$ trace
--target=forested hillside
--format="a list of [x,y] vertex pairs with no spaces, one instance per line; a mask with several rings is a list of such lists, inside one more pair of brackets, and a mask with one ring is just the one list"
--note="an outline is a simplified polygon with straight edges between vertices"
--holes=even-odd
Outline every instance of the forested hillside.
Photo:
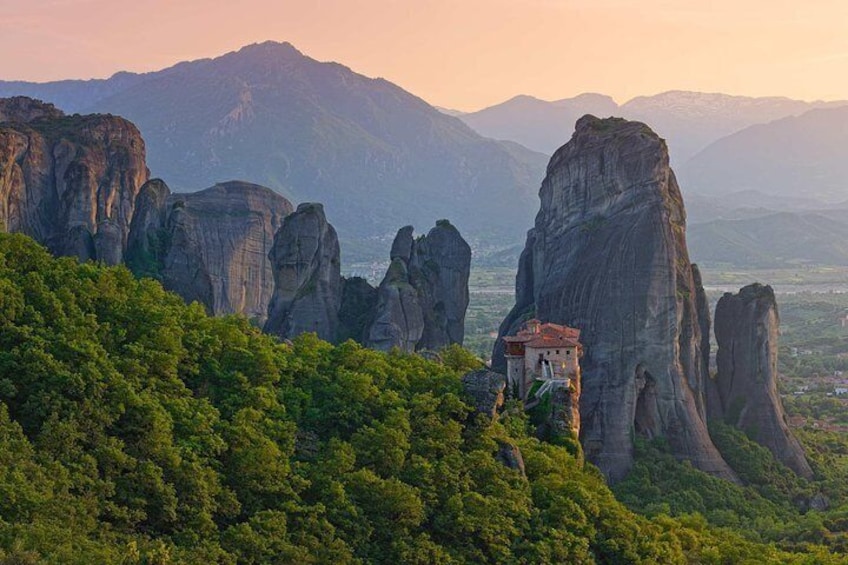
[[[0,235],[0,563],[549,563],[814,562],[747,539],[731,531],[711,529],[702,518],[639,517],[617,502],[597,472],[582,464],[580,454],[529,437],[521,411],[508,408],[496,423],[473,413],[462,397],[459,375],[477,362],[458,348],[445,351],[439,363],[411,355],[375,353],[348,342],[336,348],[307,335],[288,345],[263,334],[241,317],[209,318],[198,304],[188,306],[151,280],[135,280],[125,267],[107,268],[54,257],[22,235]],[[527,475],[500,463],[496,455],[503,445],[520,447]]]

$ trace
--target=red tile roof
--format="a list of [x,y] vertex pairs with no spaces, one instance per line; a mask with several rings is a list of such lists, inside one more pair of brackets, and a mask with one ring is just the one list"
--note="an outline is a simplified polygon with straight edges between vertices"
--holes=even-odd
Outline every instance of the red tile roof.
[[541,324],[538,320],[530,320],[525,325],[515,336],[506,336],[502,339],[508,343],[521,343],[528,347],[537,348],[560,347],[581,347],[579,340],[581,330],[558,324],[548,323]]

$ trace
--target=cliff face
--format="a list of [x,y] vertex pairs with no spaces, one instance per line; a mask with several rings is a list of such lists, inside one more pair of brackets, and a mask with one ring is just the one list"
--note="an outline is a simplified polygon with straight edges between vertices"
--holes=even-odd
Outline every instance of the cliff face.
[[407,352],[414,352],[424,332],[424,315],[417,289],[411,284],[408,264],[400,257],[393,258],[386,275],[378,288],[378,297],[374,323],[369,330],[367,346],[380,350],[387,351],[395,347]]
[[24,96],[16,96],[7,98],[0,98],[0,122],[9,122],[26,123],[41,119],[58,119],[63,117],[64,113],[52,104]]
[[272,267],[275,285],[269,308],[265,331],[289,338],[305,332],[316,332],[320,338],[335,342],[338,333],[341,298],[340,253],[336,231],[327,221],[321,204],[305,203],[299,205],[294,213],[286,217],[276,235],[269,255]]
[[129,264],[140,274],[158,274],[166,288],[173,290],[189,301],[200,301],[214,315],[239,313],[264,324],[274,285],[274,278],[269,255],[275,234],[293,208],[287,200],[266,187],[232,180],[195,193],[172,194],[162,181],[150,181],[141,191],[132,228]]
[[342,292],[339,313],[339,332],[337,338],[340,343],[350,338],[359,343],[366,343],[369,330],[374,321],[377,305],[378,291],[363,278],[359,277],[354,277],[342,280]]
[[397,346],[405,351],[436,350],[454,343],[462,344],[464,337],[464,320],[469,298],[468,288],[471,254],[470,247],[455,228],[443,219],[425,236],[414,240],[412,225],[400,229],[391,248],[391,265],[379,288],[375,318],[368,334],[368,345],[384,351]]
[[441,220],[415,245],[421,279],[417,284],[421,296],[425,322],[423,335],[418,344],[418,349],[439,349],[451,344],[462,344],[464,339],[464,320],[469,301],[468,279],[470,275],[471,249],[455,227],[445,220]]
[[149,175],[145,162],[145,146],[137,128],[122,118],[107,115],[65,116],[51,105],[25,98],[0,100],[0,221],[7,231],[23,232],[44,244],[56,255],[75,255],[82,260],[97,259],[113,265],[121,262],[126,246],[137,193]]
[[801,476],[811,479],[812,471],[800,445],[787,426],[785,413],[777,390],[777,362],[779,318],[774,293],[770,286],[752,284],[741,289],[737,294],[725,293],[717,304],[715,316],[715,334],[718,345],[717,358],[718,371],[714,381],[715,391],[709,405],[710,417],[722,420],[745,431],[756,441],[771,450],[775,457]]
[[[521,322],[529,317],[579,328],[585,351],[580,405],[581,439],[586,455],[613,481],[622,478],[633,464],[633,433],[649,438],[666,437],[675,455],[708,472],[731,479],[736,478],[709,439],[702,396],[706,376],[698,298],[700,292],[685,244],[685,214],[679,188],[669,165],[666,144],[644,124],[614,118],[602,120],[588,115],[578,121],[573,138],[553,155],[540,191],[541,208],[521,259],[516,288],[516,306],[502,325],[501,335],[515,332]],[[503,360],[500,342],[492,355],[496,363]]]

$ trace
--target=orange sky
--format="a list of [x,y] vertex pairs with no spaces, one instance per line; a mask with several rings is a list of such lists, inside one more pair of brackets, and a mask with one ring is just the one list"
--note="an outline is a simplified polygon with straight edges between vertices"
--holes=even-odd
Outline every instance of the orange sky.
[[680,89],[755,95],[783,95],[805,99],[848,99],[848,0],[435,0],[225,0],[0,0],[0,79],[52,80],[62,78],[106,77],[118,70],[152,71],[186,59],[215,56],[250,43],[271,39],[291,42],[303,52],[319,60],[336,60],[368,76],[382,76],[437,105],[469,110],[493,104],[520,93],[555,100],[587,91],[608,93],[621,102],[637,95]]

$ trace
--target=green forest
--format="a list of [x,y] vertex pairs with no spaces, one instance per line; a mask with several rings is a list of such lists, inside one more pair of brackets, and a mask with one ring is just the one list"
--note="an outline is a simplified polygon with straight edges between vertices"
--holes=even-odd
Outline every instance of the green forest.
[[[55,564],[478,563],[842,563],[848,508],[834,504],[844,498],[846,471],[832,462],[847,451],[843,440],[806,436],[820,480],[802,485],[775,464],[770,455],[733,430],[717,429],[717,441],[748,486],[738,486],[709,477],[668,456],[660,443],[641,443],[635,471],[612,492],[594,467],[583,462],[578,449],[537,441],[520,406],[508,404],[496,422],[474,411],[463,396],[460,377],[480,361],[456,346],[442,352],[439,362],[397,352],[383,355],[349,341],[336,347],[305,334],[289,344],[265,335],[242,317],[209,317],[199,304],[186,305],[151,279],[135,279],[125,267],[107,268],[69,258],[55,259],[26,236],[0,234],[0,564]],[[796,502],[822,489],[835,502],[827,512],[805,511]],[[505,466],[495,455],[503,445],[519,447],[526,472]]]

